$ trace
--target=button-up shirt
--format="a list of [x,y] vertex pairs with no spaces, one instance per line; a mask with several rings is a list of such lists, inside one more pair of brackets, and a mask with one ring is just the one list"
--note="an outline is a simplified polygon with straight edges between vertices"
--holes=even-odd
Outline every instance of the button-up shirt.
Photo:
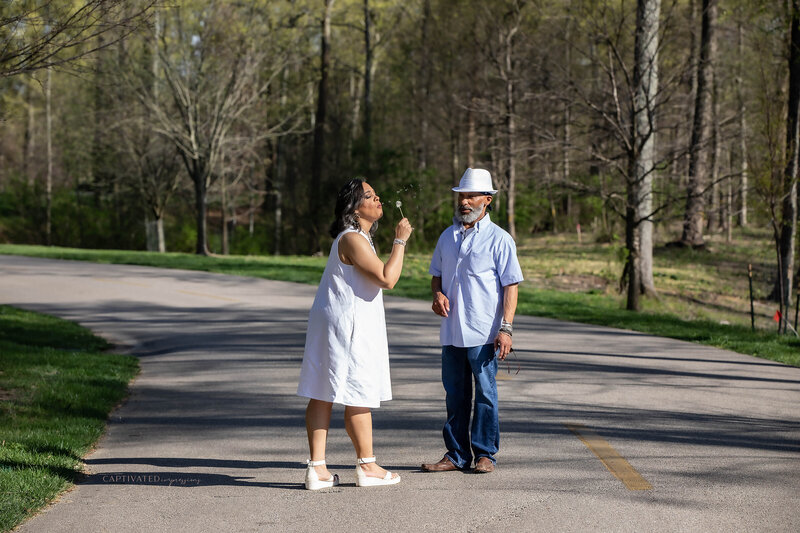
[[503,316],[503,287],[523,281],[523,277],[517,256],[515,242],[509,234],[491,221],[488,213],[470,229],[466,231],[461,222],[454,218],[454,224],[443,232],[437,243],[429,269],[431,276],[442,278],[442,291],[449,301],[450,309],[447,317],[442,319],[440,334],[441,344],[462,347],[474,347],[492,343],[498,332]]

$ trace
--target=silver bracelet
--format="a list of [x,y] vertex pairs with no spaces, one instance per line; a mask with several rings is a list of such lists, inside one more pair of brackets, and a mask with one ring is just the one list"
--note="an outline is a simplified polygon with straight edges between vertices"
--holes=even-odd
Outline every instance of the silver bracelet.
[[393,244],[397,244],[401,245],[405,247],[406,245],[406,241],[402,239],[396,238],[395,238],[393,242]]

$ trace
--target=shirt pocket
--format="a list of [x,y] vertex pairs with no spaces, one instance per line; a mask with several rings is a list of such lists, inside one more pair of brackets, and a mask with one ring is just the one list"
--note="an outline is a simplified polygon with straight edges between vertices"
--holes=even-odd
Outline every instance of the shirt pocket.
[[485,279],[489,278],[496,277],[495,263],[491,254],[487,253],[471,253],[466,262],[466,272],[468,275]]

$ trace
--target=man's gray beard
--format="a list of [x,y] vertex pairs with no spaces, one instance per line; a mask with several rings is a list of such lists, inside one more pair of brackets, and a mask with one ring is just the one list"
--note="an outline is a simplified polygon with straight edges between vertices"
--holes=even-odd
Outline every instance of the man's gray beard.
[[464,214],[460,213],[460,206],[456,208],[455,217],[461,222],[465,224],[470,224],[478,219],[482,212],[484,207],[484,203],[478,206],[469,208],[471,209],[470,213]]

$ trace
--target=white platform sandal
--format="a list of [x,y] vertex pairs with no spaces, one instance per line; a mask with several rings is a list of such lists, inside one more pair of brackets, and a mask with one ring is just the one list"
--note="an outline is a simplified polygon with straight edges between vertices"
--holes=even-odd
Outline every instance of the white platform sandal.
[[376,462],[376,457],[370,457],[366,458],[358,458],[356,468],[356,485],[360,487],[371,486],[380,486],[398,484],[401,480],[400,476],[393,477],[392,472],[387,471],[386,475],[382,478],[372,477],[368,476],[361,467],[362,464],[372,463]]
[[308,466],[306,471],[305,482],[305,488],[309,490],[316,490],[333,487],[339,485],[339,478],[337,474],[333,474],[331,478],[327,480],[321,480],[318,475],[314,467],[327,464],[325,460],[315,461],[308,460],[307,462]]

